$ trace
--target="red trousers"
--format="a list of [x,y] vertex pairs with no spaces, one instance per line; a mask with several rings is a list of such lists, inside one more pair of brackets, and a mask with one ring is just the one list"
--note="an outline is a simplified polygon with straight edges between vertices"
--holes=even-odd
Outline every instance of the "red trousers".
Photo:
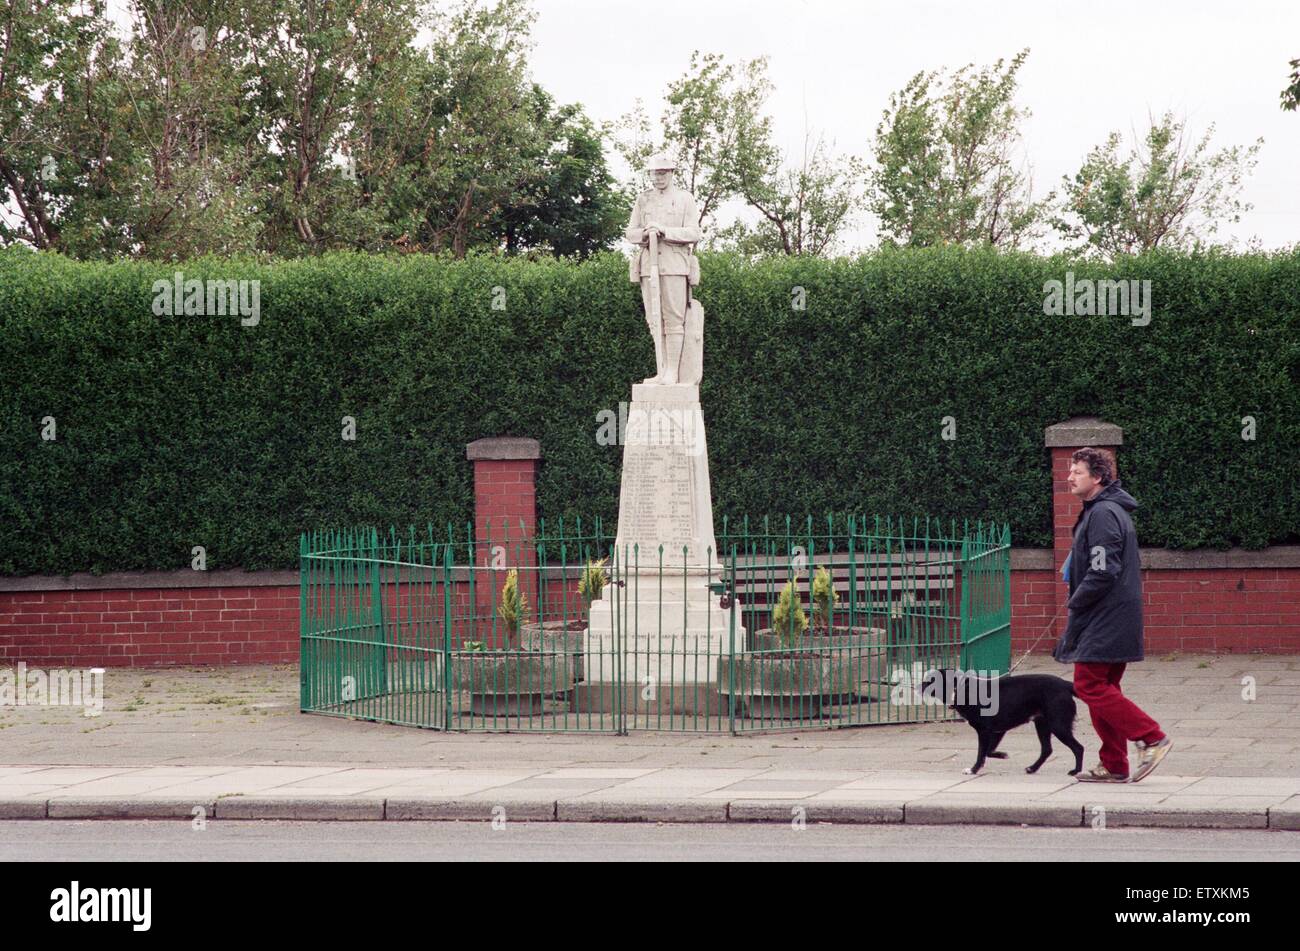
[[1101,741],[1100,761],[1109,771],[1118,775],[1129,774],[1128,753],[1128,741],[1136,739],[1151,744],[1165,737],[1158,724],[1134,703],[1122,694],[1119,684],[1127,665],[1123,663],[1075,663],[1074,668],[1074,687],[1077,697],[1087,704],[1094,727]]

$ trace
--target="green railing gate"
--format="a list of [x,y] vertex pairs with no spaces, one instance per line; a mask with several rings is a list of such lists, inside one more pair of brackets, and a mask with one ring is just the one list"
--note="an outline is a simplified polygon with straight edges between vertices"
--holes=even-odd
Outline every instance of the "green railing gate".
[[948,525],[851,517],[724,523],[717,542],[723,555],[617,550],[599,522],[528,526],[467,528],[461,536],[365,529],[310,533],[301,539],[301,710],[445,730],[625,733],[634,730],[734,733],[923,721],[947,718],[947,710],[921,701],[915,690],[925,669],[946,666],[1001,674],[1010,663],[1010,534],[1006,525]]

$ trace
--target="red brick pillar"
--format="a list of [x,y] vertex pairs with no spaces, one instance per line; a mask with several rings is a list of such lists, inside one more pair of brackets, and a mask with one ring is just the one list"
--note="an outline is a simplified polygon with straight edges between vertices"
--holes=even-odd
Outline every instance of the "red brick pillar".
[[[477,440],[467,445],[467,458],[474,464],[476,546],[475,551],[474,612],[479,619],[490,619],[509,568],[518,567],[520,584],[535,619],[538,594],[534,540],[536,528],[536,474],[540,456],[540,445],[536,439],[517,437],[491,437]],[[474,634],[465,633],[466,639],[495,640],[494,646],[502,646],[502,632],[499,627],[494,636],[490,620],[478,625]]]
[[[1060,612],[1053,633],[1058,637],[1063,632],[1068,619],[1065,609],[1069,591],[1061,579],[1061,570],[1072,546],[1072,530],[1083,504],[1070,492],[1067,480],[1073,452],[1086,446],[1105,450],[1116,462],[1116,448],[1122,444],[1122,430],[1116,425],[1104,422],[1095,417],[1074,417],[1067,421],[1047,427],[1045,431],[1045,444],[1051,452],[1052,480],[1052,503],[1054,534],[1054,614]],[[1118,477],[1117,464],[1114,473]]]

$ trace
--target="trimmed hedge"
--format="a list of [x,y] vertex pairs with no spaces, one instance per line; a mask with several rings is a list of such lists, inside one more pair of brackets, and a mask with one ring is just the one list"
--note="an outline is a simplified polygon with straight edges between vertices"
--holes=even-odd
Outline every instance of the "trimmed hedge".
[[[13,248],[0,252],[0,574],[187,568],[194,545],[205,546],[208,568],[293,567],[301,529],[341,523],[464,523],[472,517],[472,474],[464,445],[484,435],[535,436],[543,446],[539,506],[543,515],[616,516],[621,450],[596,443],[597,413],[630,398],[629,384],[653,372],[651,346],[623,258],[609,253],[584,264],[546,259],[390,257],[343,254],[283,262],[200,259],[182,265],[78,262]],[[1141,504],[1137,520],[1143,545],[1260,547],[1300,538],[1300,493],[1293,488],[1300,435],[1300,254],[1244,256],[1154,254],[1110,266],[1022,254],[936,249],[880,252],[854,259],[746,259],[705,254],[699,295],[708,312],[703,386],[716,514],[861,512],[1007,520],[1017,545],[1050,545],[1052,531],[1046,426],[1077,414],[1095,414],[1124,428],[1120,478]],[[1078,277],[1150,279],[1154,304],[1150,325],[1135,328],[1127,317],[1044,317],[1044,284],[1069,270]],[[152,284],[180,268],[187,278],[260,280],[261,322],[246,328],[235,316],[154,316]],[[356,418],[357,440],[341,439],[344,415]],[[1257,439],[1240,438],[1246,415],[1257,418]],[[940,438],[945,415],[956,418],[957,439]],[[40,438],[46,416],[55,417],[57,439]],[[791,308],[796,286],[806,291],[806,310]]]

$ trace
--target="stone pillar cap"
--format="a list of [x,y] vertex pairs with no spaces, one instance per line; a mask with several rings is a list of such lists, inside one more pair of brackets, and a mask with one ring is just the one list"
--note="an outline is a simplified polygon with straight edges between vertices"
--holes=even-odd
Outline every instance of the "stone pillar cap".
[[538,440],[526,437],[485,437],[467,444],[466,457],[470,460],[527,460],[540,458],[540,444]]
[[1117,425],[1105,422],[1094,416],[1077,416],[1064,422],[1045,427],[1045,446],[1078,448],[1086,446],[1101,447],[1110,447],[1122,445],[1122,429]]

